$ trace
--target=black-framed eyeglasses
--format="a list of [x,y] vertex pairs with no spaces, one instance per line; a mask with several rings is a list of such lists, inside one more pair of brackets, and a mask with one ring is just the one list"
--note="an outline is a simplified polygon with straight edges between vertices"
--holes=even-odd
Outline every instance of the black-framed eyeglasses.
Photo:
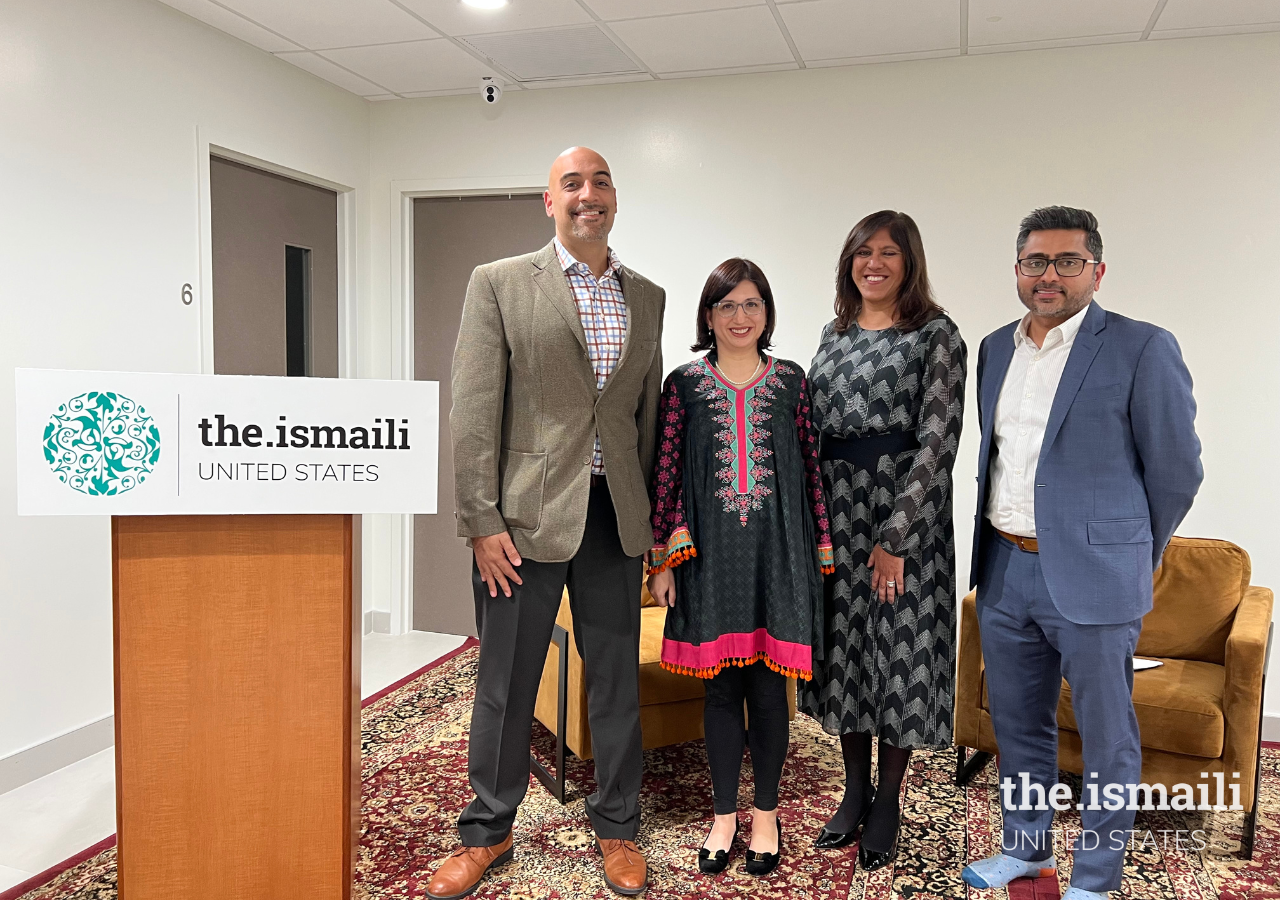
[[1074,257],[1061,257],[1052,260],[1040,257],[1030,257],[1017,260],[1019,271],[1026,277],[1037,277],[1045,273],[1050,265],[1053,265],[1058,275],[1062,277],[1075,277],[1082,273],[1086,264],[1097,263],[1097,260]]
[[736,315],[737,308],[741,308],[748,317],[758,317],[765,311],[765,305],[762,300],[751,299],[739,303],[721,300],[713,306],[718,317],[728,319]]

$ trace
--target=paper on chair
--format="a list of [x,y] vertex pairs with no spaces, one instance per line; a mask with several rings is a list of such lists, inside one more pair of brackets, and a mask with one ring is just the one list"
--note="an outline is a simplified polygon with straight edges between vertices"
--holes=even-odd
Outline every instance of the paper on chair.
[[1163,665],[1160,660],[1132,657],[1133,671],[1139,671],[1154,668]]

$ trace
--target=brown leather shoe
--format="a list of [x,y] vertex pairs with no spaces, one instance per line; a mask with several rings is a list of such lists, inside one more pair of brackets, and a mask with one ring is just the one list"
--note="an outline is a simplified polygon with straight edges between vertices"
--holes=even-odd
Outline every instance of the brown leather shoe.
[[643,892],[647,884],[647,867],[645,858],[634,842],[627,840],[605,839],[597,838],[597,846],[603,858],[604,879],[609,888],[621,895],[633,896]]
[[502,843],[489,847],[461,847],[447,858],[436,871],[428,885],[426,893],[431,900],[456,900],[472,893],[488,870],[512,860],[513,854],[513,839],[510,831]]

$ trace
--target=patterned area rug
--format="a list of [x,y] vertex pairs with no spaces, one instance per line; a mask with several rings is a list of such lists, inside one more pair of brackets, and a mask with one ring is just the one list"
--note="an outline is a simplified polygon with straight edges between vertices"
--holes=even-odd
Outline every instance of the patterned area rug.
[[[1006,891],[967,889],[958,876],[965,862],[990,855],[999,842],[999,799],[991,764],[964,790],[953,785],[954,753],[915,753],[906,782],[901,844],[895,865],[869,874],[854,867],[855,848],[823,852],[810,847],[813,836],[834,810],[841,794],[842,768],[838,744],[803,716],[793,722],[791,750],[780,796],[786,857],[772,876],[758,880],[741,872],[741,845],[729,870],[714,879],[697,874],[696,853],[710,824],[710,785],[701,741],[645,753],[644,826],[638,842],[650,857],[650,900],[741,898],[813,898],[823,900],[888,900],[893,897],[1005,900]],[[468,799],[466,748],[477,652],[473,647],[368,704],[363,713],[364,826],[354,896],[362,900],[421,897],[436,861],[456,846],[455,817]],[[1129,854],[1123,895],[1141,900],[1233,900],[1279,898],[1280,751],[1269,747],[1264,754],[1264,780],[1255,856],[1251,863],[1236,856],[1243,817],[1238,813],[1138,813],[1139,834]],[[555,900],[613,897],[603,884],[582,799],[593,789],[590,766],[575,760],[567,764],[571,795],[562,807],[534,780],[516,824],[516,858],[483,883],[474,897]],[[21,900],[116,900],[114,847],[91,855]],[[740,808],[750,809],[750,765],[745,767]],[[1078,817],[1060,813],[1057,825],[1066,832],[1079,827]],[[538,732],[539,752],[550,757],[550,735]],[[1059,873],[1064,891],[1070,872],[1069,855]]]

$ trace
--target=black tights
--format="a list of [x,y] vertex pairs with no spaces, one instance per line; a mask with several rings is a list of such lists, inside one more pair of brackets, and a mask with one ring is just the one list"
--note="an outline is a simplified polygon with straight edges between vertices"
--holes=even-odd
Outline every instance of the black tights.
[[[886,852],[890,850],[898,829],[900,788],[911,756],[911,749],[897,748],[880,739],[878,743],[879,781],[866,823],[862,840],[868,850]],[[847,833],[856,827],[866,809],[872,788],[871,773],[871,734],[859,732],[841,734],[841,746],[846,772],[845,796],[839,808],[826,827],[833,832]]]
[[[777,808],[778,789],[789,742],[789,716],[785,676],[768,668],[762,661],[744,667],[728,666],[705,683],[704,724],[706,749],[712,778],[714,810],[718,816],[736,812],[740,772],[745,744],[749,744],[754,774],[755,808],[766,812]],[[749,731],[744,718],[744,699],[749,712]]]

